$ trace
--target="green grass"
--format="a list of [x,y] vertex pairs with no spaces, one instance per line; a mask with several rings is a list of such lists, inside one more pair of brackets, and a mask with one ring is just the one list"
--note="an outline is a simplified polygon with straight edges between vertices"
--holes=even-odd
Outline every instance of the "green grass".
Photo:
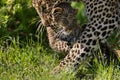
[[[55,78],[54,76],[50,75],[49,74],[49,73],[53,68],[58,61],[58,57],[57,53],[54,52],[50,49],[45,47],[41,44],[38,42],[34,42],[31,40],[28,41],[28,45],[24,46],[25,47],[20,48],[20,42],[19,44],[18,40],[12,39],[12,41],[10,45],[6,47],[5,47],[1,45],[0,48],[0,80],[51,80],[49,79],[54,80],[54,79],[56,80],[58,77]],[[3,42],[2,40],[1,42]],[[65,79],[64,77],[63,79]]]
[[[0,41],[0,80],[89,80],[87,79],[94,80],[119,80],[120,78],[120,67],[114,67],[116,66],[112,60],[110,66],[107,66],[103,64],[101,59],[100,61],[97,57],[93,61],[93,65],[89,64],[89,63],[81,65],[78,71],[77,70],[77,74],[75,73],[60,73],[62,74],[51,75],[50,72],[55,66],[59,64],[59,63],[63,57],[59,57],[62,55],[59,53],[55,52],[51,49],[50,48],[45,46],[41,40],[36,41],[36,42],[31,39],[28,39],[28,41],[24,42],[19,41],[19,38],[11,38],[11,37],[5,40],[4,42],[2,38]],[[22,48],[21,46],[22,44]],[[12,42],[9,42],[10,41]],[[25,46],[24,44],[25,43]]]

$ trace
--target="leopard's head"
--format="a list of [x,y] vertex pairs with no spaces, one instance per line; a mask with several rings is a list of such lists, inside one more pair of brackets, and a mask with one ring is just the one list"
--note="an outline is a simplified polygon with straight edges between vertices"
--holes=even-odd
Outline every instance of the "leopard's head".
[[60,2],[62,3],[57,3],[56,0],[33,0],[33,5],[36,9],[41,19],[41,21],[42,25],[48,27],[52,27],[54,30],[55,31],[59,34],[59,33],[61,34],[68,35],[77,29],[76,26],[76,22],[77,22],[75,18],[77,11],[77,10],[72,8],[70,3]]
[[51,24],[54,25],[58,30],[62,30],[62,33],[66,35],[68,35],[77,27],[74,25],[78,24],[75,22],[77,22],[75,18],[76,14],[77,14],[77,10],[72,8],[70,4],[68,3],[61,3],[55,6],[54,7],[51,11],[51,19],[52,17],[51,21],[52,19]]

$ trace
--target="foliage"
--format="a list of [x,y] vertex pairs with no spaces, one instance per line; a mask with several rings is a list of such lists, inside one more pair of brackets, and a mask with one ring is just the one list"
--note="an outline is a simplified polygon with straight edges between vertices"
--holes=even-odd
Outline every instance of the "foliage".
[[2,0],[0,3],[0,8],[1,6],[0,11],[0,37],[7,36],[15,36],[20,35],[20,34],[24,36],[24,35],[28,35],[30,33],[34,33],[36,28],[36,27],[33,26],[37,20],[37,18],[35,18],[37,14],[36,13],[31,4],[31,0]]
[[120,67],[115,64],[114,61],[111,61],[109,66],[104,64],[100,59],[96,57],[93,61],[93,64],[88,63],[81,65],[77,74],[75,73],[69,74],[71,73],[64,73],[52,75],[51,76],[50,72],[59,62],[61,58],[59,56],[62,54],[59,54],[46,47],[42,46],[40,41],[35,42],[31,39],[30,38],[26,45],[27,46],[25,46],[21,48],[19,45],[23,43],[19,43],[19,38],[15,39],[16,38],[10,38],[11,42],[11,44],[6,46],[7,47],[2,46],[4,45],[4,41],[0,40],[0,76],[0,80],[90,80],[119,80],[120,78],[120,71],[119,69]]
[[87,22],[87,16],[86,16],[84,7],[83,3],[80,3],[72,2],[72,4],[71,4],[73,8],[77,9],[78,10],[78,14],[76,16],[77,20],[80,25],[82,25]]

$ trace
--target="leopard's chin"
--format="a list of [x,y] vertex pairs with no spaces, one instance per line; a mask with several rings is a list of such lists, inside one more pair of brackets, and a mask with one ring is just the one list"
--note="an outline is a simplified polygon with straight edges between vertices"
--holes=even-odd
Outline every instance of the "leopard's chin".
[[70,35],[72,31],[64,31],[63,34],[66,35]]

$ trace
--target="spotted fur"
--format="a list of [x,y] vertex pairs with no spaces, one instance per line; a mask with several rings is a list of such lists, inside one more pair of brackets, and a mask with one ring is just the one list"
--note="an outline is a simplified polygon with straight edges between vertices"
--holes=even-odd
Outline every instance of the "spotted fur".
[[[74,43],[78,38],[78,35],[79,37],[81,31],[80,27],[76,22],[75,18],[76,12],[78,10],[73,9],[70,4],[71,3],[65,3],[59,4],[59,1],[55,2],[51,0],[52,2],[53,3],[49,2],[46,2],[50,0],[33,0],[33,5],[37,11],[37,12],[39,15],[41,19],[43,25],[46,26],[47,31],[48,35],[49,45],[50,43],[51,48],[57,51],[60,51],[65,53],[69,51]],[[67,1],[71,2],[68,0],[67,0]],[[65,33],[68,32],[68,34]],[[54,2],[54,6],[53,4]]]
[[86,60],[87,57],[92,55],[92,52],[96,51],[98,48],[98,43],[102,43],[106,42],[107,38],[117,29],[119,25],[118,22],[119,16],[118,7],[119,9],[118,4],[118,0],[83,0],[84,4],[85,4],[87,16],[89,21],[88,22],[85,26],[85,28],[80,37],[73,46],[73,47],[70,51],[68,55],[64,58],[56,68],[54,68],[53,72],[55,73],[65,69],[71,69],[76,70],[81,62],[85,60]]
[[[40,16],[40,17],[43,21],[42,22],[44,26],[46,26],[48,34],[49,42],[52,48],[56,50],[60,50],[66,52],[67,52],[70,50],[69,54],[65,57],[63,61],[61,61],[59,65],[53,70],[54,74],[55,72],[59,72],[64,69],[69,69],[71,68],[75,70],[82,61],[86,60],[87,57],[92,55],[92,52],[96,51],[98,48],[98,44],[106,42],[108,36],[109,37],[114,31],[114,30],[118,28],[119,22],[119,17],[120,17],[118,4],[117,0],[78,0],[79,1],[83,1],[85,5],[86,9],[87,16],[88,18],[88,22],[85,26],[85,28],[81,35],[78,36],[80,37],[77,37],[75,41],[74,41],[70,39],[69,38],[68,40],[62,37],[56,38],[56,33],[53,28],[53,27],[57,27],[57,28],[62,26],[63,30],[62,32],[66,32],[66,33],[70,34],[69,31],[65,31],[66,25],[64,26],[65,25],[61,24],[61,21],[64,22],[64,20],[59,21],[62,18],[58,17],[59,18],[55,17],[54,12],[56,13],[56,10],[58,10],[57,12],[61,14],[61,10],[62,11],[60,7],[61,7],[60,3],[66,2],[66,0],[62,0],[62,2],[56,1],[54,5],[53,6],[54,1],[54,0],[53,1],[53,3],[48,3],[48,1],[45,5],[45,2],[41,7],[39,3],[38,5],[37,8],[35,3],[34,7],[35,7],[37,11]],[[73,44],[72,49],[68,44],[69,40],[70,41],[74,43]],[[74,25],[70,24],[71,25],[66,29],[70,30],[68,29],[72,27],[78,25]],[[67,0],[68,2],[69,4],[71,0]],[[39,9],[43,7],[47,9]],[[39,0],[32,0],[34,1],[41,1]],[[70,18],[74,20],[74,17],[72,17]],[[53,13],[51,14],[49,16],[49,13]],[[71,21],[72,23],[75,21]],[[66,11],[64,10],[63,10],[64,12]],[[75,37],[71,38],[73,39]],[[61,30],[59,31],[61,32]],[[48,0],[45,0],[46,1]],[[63,6],[62,7],[63,9]],[[66,22],[64,23],[65,24]],[[68,27],[68,24],[67,25]],[[75,33],[75,30],[74,31]]]

